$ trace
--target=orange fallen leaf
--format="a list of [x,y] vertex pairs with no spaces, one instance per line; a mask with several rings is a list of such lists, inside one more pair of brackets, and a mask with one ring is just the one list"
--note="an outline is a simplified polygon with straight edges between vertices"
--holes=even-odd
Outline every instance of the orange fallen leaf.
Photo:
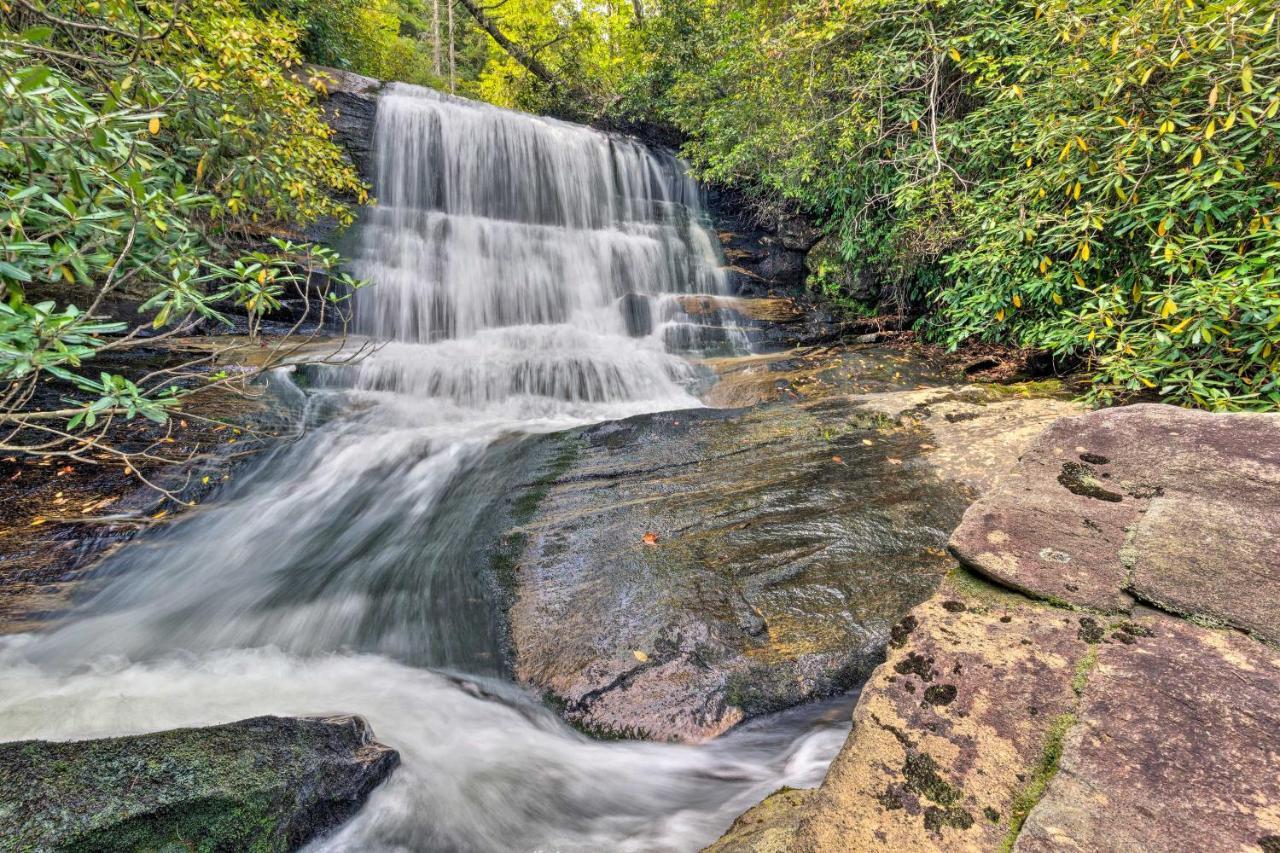
[[898,465],[902,465],[902,460],[897,458],[888,457],[886,460],[889,464]]
[[843,460],[841,456],[837,455],[832,456],[832,461],[839,464],[843,464]]
[[645,533],[642,538],[644,543],[651,546],[655,545],[659,542],[659,537],[657,533],[651,531]]

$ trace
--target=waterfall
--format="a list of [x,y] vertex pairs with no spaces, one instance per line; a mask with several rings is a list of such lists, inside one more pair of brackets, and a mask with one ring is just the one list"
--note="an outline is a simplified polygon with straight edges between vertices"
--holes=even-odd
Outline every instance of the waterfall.
[[675,158],[630,139],[550,119],[533,117],[398,83],[379,102],[375,140],[377,205],[365,219],[354,259],[355,272],[377,284],[357,294],[357,332],[394,343],[363,365],[356,387],[445,399],[472,409],[563,410],[590,417],[583,404],[623,403],[649,410],[695,404],[687,394],[694,368],[669,348],[686,353],[741,339],[704,326],[680,309],[677,294],[726,294],[726,279],[701,206],[699,189]]
[[356,294],[356,330],[385,344],[356,365],[321,368],[305,384],[309,427],[299,440],[263,455],[204,508],[169,526],[147,533],[104,560],[95,591],[57,630],[0,641],[0,738],[77,738],[231,721],[258,714],[359,713],[368,717],[379,739],[402,751],[403,765],[350,825],[318,846],[339,850],[694,850],[713,839],[738,812],[781,785],[815,785],[843,734],[805,708],[778,722],[760,722],[705,747],[588,741],[504,676],[497,596],[485,573],[500,506],[535,473],[527,459],[536,434],[639,413],[698,406],[693,391],[702,374],[688,356],[735,347],[742,338],[711,311],[685,312],[681,295],[725,293],[725,281],[695,186],[677,159],[627,138],[396,85],[380,100],[376,133],[378,204],[359,223],[353,267],[374,285]]

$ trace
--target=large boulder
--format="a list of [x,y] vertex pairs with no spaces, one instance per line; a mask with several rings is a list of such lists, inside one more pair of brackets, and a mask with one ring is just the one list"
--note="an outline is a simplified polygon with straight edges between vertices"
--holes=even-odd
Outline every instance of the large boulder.
[[941,546],[977,487],[982,488],[996,460],[1013,460],[1038,429],[1074,404],[945,386],[915,391],[917,385],[941,380],[898,352],[856,347],[722,361],[723,378],[712,394],[721,406],[765,402],[753,408],[660,413],[604,424],[547,439],[563,463],[535,486],[537,508],[509,539],[515,544],[500,560],[512,600],[508,618],[515,675],[560,708],[567,719],[594,734],[697,741],[720,734],[746,718],[847,689],[861,681],[880,659],[892,624],[931,592],[950,564]]
[[359,717],[285,718],[265,716],[207,728],[191,728],[118,738],[67,742],[23,741],[0,744],[0,849],[152,850],[171,849],[292,851],[353,815],[371,792],[398,765],[399,753],[374,741],[368,725]]

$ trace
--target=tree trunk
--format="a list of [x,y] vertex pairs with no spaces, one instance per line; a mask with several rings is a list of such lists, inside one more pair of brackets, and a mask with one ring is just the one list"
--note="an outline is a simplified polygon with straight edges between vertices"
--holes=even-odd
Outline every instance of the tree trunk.
[[440,0],[433,0],[433,72],[438,78],[441,74],[440,25],[440,11],[439,6]]
[[570,89],[565,83],[541,62],[522,47],[511,40],[485,12],[475,0],[458,0],[476,21],[493,39],[501,47],[514,59],[536,77],[554,89]]
[[454,22],[454,3],[450,0],[448,11],[448,35],[449,43],[448,47],[449,81],[450,93],[455,95],[456,91],[455,33]]

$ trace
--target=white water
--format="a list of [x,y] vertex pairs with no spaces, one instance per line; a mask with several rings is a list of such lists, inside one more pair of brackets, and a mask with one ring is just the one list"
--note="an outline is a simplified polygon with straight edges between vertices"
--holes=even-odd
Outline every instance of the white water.
[[750,727],[704,747],[592,742],[565,727],[533,698],[503,680],[493,592],[482,573],[493,511],[522,477],[527,435],[644,412],[696,406],[697,369],[669,346],[731,345],[740,338],[732,328],[703,329],[680,309],[678,293],[724,293],[716,250],[703,224],[697,189],[673,158],[594,131],[398,86],[380,102],[376,143],[379,205],[363,223],[354,265],[377,285],[358,294],[359,331],[390,343],[359,365],[318,375],[308,397],[309,432],[299,442],[271,453],[209,508],[126,547],[106,561],[99,589],[56,630],[0,643],[0,739],[88,737],[228,721],[262,713],[354,712],[367,716],[380,739],[402,751],[403,765],[351,824],[319,846],[346,850],[688,850],[710,841],[735,815],[778,785],[815,785],[843,735],[819,705]]

